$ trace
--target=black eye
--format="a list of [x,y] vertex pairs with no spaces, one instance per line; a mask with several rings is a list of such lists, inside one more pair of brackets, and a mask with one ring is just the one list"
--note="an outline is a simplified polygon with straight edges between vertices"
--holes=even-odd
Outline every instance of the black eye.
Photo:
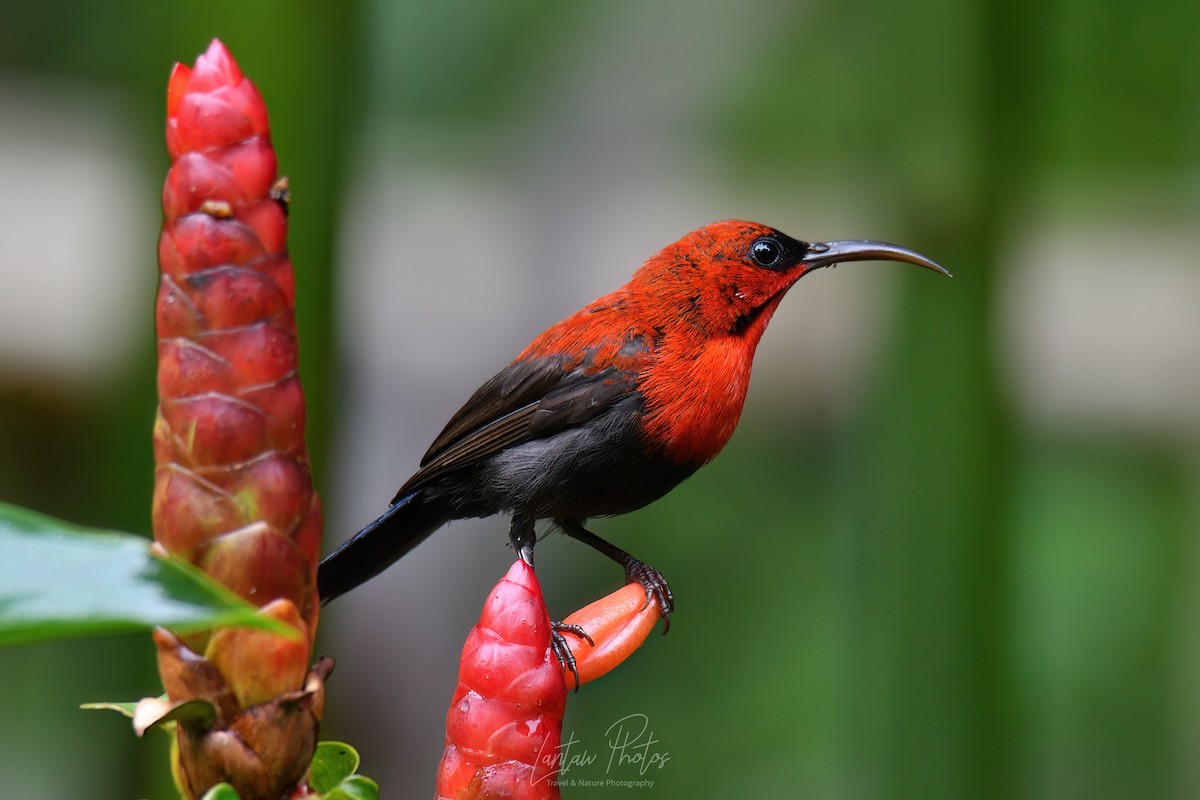
[[748,253],[749,258],[756,264],[765,268],[772,268],[778,266],[783,256],[784,250],[783,245],[771,237],[767,236],[755,240],[750,246]]

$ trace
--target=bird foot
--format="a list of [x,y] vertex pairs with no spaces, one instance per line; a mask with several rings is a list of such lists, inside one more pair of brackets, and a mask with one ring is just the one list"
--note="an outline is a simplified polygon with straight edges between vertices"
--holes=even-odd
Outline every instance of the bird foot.
[[669,631],[670,623],[670,615],[674,610],[674,596],[665,577],[659,571],[639,560],[631,558],[625,566],[627,583],[638,583],[645,589],[647,606],[652,601],[658,604],[661,616],[665,623],[663,636]]
[[574,677],[575,691],[579,691],[580,683],[576,660],[562,632],[571,633],[594,647],[595,643],[591,636],[581,626],[558,621],[551,621],[551,649],[559,663],[565,668],[570,670]]

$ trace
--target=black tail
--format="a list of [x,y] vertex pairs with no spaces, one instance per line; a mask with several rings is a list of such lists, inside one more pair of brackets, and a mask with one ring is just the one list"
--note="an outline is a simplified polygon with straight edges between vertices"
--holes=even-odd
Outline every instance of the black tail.
[[421,500],[418,492],[404,497],[392,504],[386,512],[341,545],[321,561],[318,572],[318,590],[322,605],[353,589],[380,573],[419,544],[450,519],[442,503],[428,503]]

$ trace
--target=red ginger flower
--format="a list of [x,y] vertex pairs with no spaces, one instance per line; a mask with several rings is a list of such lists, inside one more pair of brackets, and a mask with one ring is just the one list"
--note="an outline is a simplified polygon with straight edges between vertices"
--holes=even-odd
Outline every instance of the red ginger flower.
[[503,797],[518,800],[550,800],[558,798],[557,759],[567,690],[560,667],[550,650],[551,625],[535,574],[527,564],[519,558],[486,600],[479,623],[471,630],[462,652],[458,685],[447,716],[445,751],[438,771],[436,797],[440,800],[480,800]]
[[301,636],[295,640],[253,629],[224,629],[183,642],[168,631],[156,631],[160,671],[172,705],[200,699],[213,706],[215,720],[179,724],[181,784],[194,797],[222,779],[233,783],[243,798],[277,798],[302,777],[315,746],[326,664],[310,676],[308,666],[319,610],[315,579],[322,527],[321,503],[313,488],[304,438],[305,405],[297,374],[297,344],[293,313],[294,279],[286,245],[286,182],[278,178],[264,101],[222,44],[216,40],[191,69],[177,63],[168,83],[167,147],[173,161],[163,189],[164,220],[159,246],[161,275],[157,305],[159,410],[153,434],[156,465],[153,517],[156,545],[196,564],[266,613],[295,627]]
[[[559,749],[567,686],[576,678],[558,662],[551,650],[551,624],[534,571],[519,558],[488,596],[478,623],[470,632],[461,654],[459,680],[447,717],[445,750],[437,775],[436,800],[483,800],[500,797],[521,800],[554,800],[560,796],[556,777],[561,765]],[[602,676],[629,657],[645,640],[661,616],[658,606],[646,600],[644,588],[632,583],[570,615],[564,622],[581,626],[594,640],[594,646],[579,638],[574,650],[580,684]]]

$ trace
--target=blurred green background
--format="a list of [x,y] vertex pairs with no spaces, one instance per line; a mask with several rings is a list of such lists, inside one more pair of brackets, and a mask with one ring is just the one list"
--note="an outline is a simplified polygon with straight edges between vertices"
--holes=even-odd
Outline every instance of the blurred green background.
[[[750,217],[806,239],[877,238],[912,246],[952,268],[954,281],[890,265],[853,265],[807,278],[783,305],[763,343],[742,427],[721,457],[655,506],[594,528],[666,572],[680,600],[670,637],[653,639],[620,671],[572,696],[565,728],[595,760],[566,774],[566,797],[1105,798],[1200,796],[1200,435],[1200,55],[1200,3],[1162,0],[1136,10],[1115,0],[675,3],[391,2],[2,3],[0,48],[0,498],[83,523],[148,532],[154,387],[152,296],[167,71],[221,36],[268,101],[282,170],[293,179],[292,236],[314,469],[328,506],[330,546],[380,511],[454,408],[542,328],[619,283],[652,251],[709,220]],[[370,585],[326,610],[318,650],[337,656],[323,735],[355,743],[387,797],[429,796],[459,647],[488,588],[510,562],[502,520],[455,524]],[[169,797],[163,736],[140,742],[118,716],[76,710],[79,702],[157,694],[152,648],[143,636],[0,650],[0,796],[28,798]],[[619,584],[619,572],[595,554],[551,536],[538,552],[551,612],[560,616]],[[619,722],[643,732],[648,769],[612,757]],[[644,789],[581,783],[652,780]]]

